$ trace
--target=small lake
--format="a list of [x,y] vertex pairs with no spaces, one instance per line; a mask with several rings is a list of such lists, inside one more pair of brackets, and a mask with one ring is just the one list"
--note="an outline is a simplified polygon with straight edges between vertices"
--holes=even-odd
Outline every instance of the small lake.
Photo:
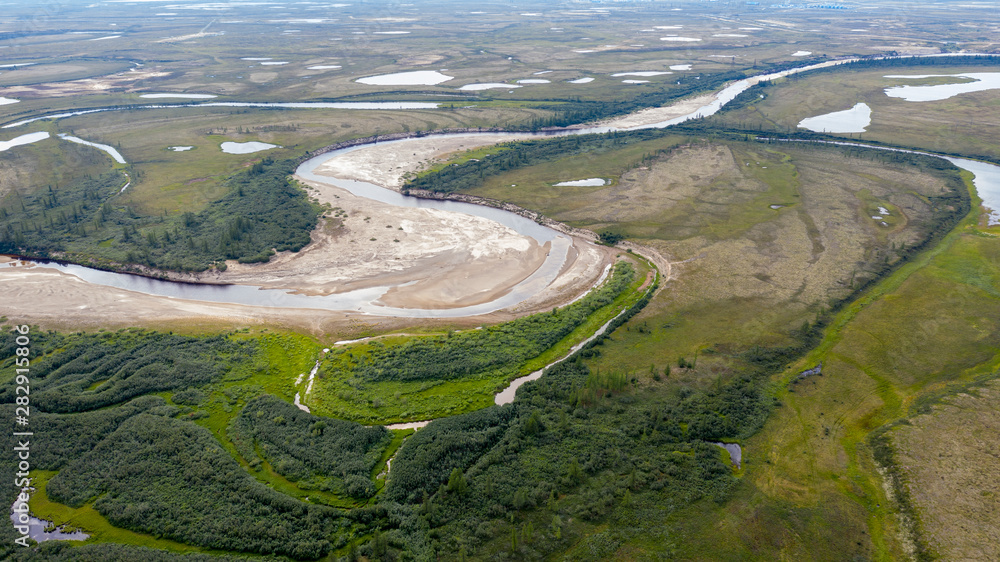
[[656,76],[673,74],[673,72],[667,71],[634,71],[630,72],[623,72],[612,74],[610,75],[613,77],[636,76],[639,77],[651,77]]
[[366,77],[357,79],[356,82],[368,85],[390,86],[405,85],[436,85],[453,79],[454,77],[443,74],[437,71],[411,71],[407,72],[396,73]]
[[206,94],[194,94],[172,93],[153,93],[149,94],[143,94],[139,96],[140,98],[153,99],[166,99],[170,98],[185,99],[207,99],[216,98],[216,95]]
[[962,94],[996,89],[1000,89],[1000,73],[994,72],[990,73],[970,73],[950,75],[888,75],[884,78],[897,79],[957,78],[973,79],[974,81],[956,84],[918,85],[905,85],[890,87],[884,90],[887,96],[901,99],[912,102],[940,101]]
[[61,133],[57,135],[59,138],[67,141],[92,147],[103,151],[110,155],[115,161],[121,164],[125,164],[127,163],[123,156],[113,147],[108,145],[91,142],[65,133]]
[[8,141],[0,141],[0,152],[6,151],[14,147],[25,145],[40,141],[50,137],[49,132],[40,132],[30,133],[16,137]]
[[566,181],[552,184],[557,187],[590,187],[603,186],[608,184],[607,180],[600,178],[589,178],[587,179],[576,180],[570,181]]
[[729,454],[731,462],[737,469],[741,468],[742,454],[742,450],[739,444],[733,443],[728,443],[714,442],[713,444],[725,449]]
[[249,154],[266,150],[278,147],[278,145],[268,143],[253,141],[248,142],[223,142],[220,146],[222,152],[229,154]]
[[501,89],[520,88],[520,85],[501,83],[475,83],[461,86],[458,90],[465,91],[478,91],[492,89]]
[[[52,523],[30,515],[30,512],[26,512],[24,517],[19,511],[24,511],[26,507],[19,499],[16,498],[10,509],[10,519],[15,528],[19,526],[27,525],[29,527],[28,536],[37,542],[43,542],[53,540],[67,540],[82,541],[88,539],[89,535],[80,530],[69,533],[63,532],[62,527],[57,528],[51,531],[46,531],[52,524]],[[28,518],[26,522],[22,523],[25,517]]]
[[821,115],[804,119],[798,123],[798,127],[807,129],[814,132],[827,133],[858,133],[865,132],[867,127],[871,124],[872,109],[865,103],[858,103],[850,109]]

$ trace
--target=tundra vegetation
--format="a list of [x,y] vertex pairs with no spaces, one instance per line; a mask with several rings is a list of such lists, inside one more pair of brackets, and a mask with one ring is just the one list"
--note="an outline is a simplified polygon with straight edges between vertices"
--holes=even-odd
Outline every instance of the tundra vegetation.
[[[997,228],[983,225],[969,175],[933,157],[778,140],[855,140],[993,160],[1000,157],[992,132],[996,90],[921,105],[885,97],[886,74],[953,74],[993,71],[994,58],[943,58],[853,64],[754,87],[720,114],[670,129],[528,141],[482,149],[427,169],[407,186],[507,201],[598,234],[607,245],[630,240],[671,259],[671,279],[653,281],[654,266],[635,255],[620,261],[607,283],[571,306],[472,330],[409,329],[353,345],[333,346],[337,334],[301,334],[235,322],[226,333],[143,329],[62,333],[31,327],[32,513],[90,534],[84,543],[50,541],[25,550],[12,526],[0,526],[0,558],[16,560],[646,560],[885,560],[995,557],[996,477],[981,468],[997,435],[994,401],[1000,366],[1000,245]],[[716,88],[727,80],[844,55],[940,51],[989,49],[994,15],[974,5],[908,10],[882,3],[892,16],[875,18],[867,11],[741,5],[740,12],[697,4],[588,9],[537,3],[470,8],[459,4],[323,7],[323,17],[274,21],[275,13],[247,5],[210,24],[192,13],[150,17],[144,4],[88,7],[88,17],[114,17],[123,33],[87,45],[88,56],[59,57],[94,25],[74,15],[34,27],[0,23],[0,40],[27,65],[0,72],[0,94],[22,101],[0,106],[3,123],[59,112],[150,104],[140,92],[208,93],[224,101],[439,101],[442,108],[395,111],[201,107],[163,107],[81,115],[0,130],[66,132],[119,148],[129,163],[117,166],[91,148],[51,139],[0,153],[0,250],[122,269],[200,271],[232,259],[250,263],[304,247],[322,212],[288,177],[301,158],[322,147],[367,136],[458,128],[529,130],[617,115]],[[825,135],[796,131],[800,119],[863,103],[873,108],[873,123],[865,134]],[[2,317],[0,336],[0,411],[11,420],[17,406],[15,318]],[[521,388],[512,404],[493,406],[492,394],[514,378],[549,364],[614,317],[608,332]],[[437,85],[367,86],[358,77],[438,67],[455,79]],[[226,155],[217,148],[224,141],[264,141],[281,146],[263,154]],[[456,86],[476,82],[514,82],[537,72],[551,82],[466,93]],[[623,84],[611,74],[632,70],[658,71],[689,64],[644,84]],[[438,418],[420,430],[387,430],[384,423]],[[719,441],[743,446],[742,466],[734,467]],[[610,178],[605,186],[575,187],[555,184],[590,177]],[[666,42],[676,24],[698,42]],[[4,455],[0,473],[13,478],[15,457]],[[18,489],[7,486],[0,499],[13,504]],[[856,30],[878,28],[878,41]],[[297,393],[310,412],[292,405]]]

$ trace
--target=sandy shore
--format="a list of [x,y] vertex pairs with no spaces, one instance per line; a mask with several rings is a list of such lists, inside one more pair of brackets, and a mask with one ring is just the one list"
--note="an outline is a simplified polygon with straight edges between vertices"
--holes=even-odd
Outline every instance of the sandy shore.
[[534,297],[509,310],[473,317],[438,319],[399,318],[314,309],[274,308],[190,300],[150,295],[86,282],[74,276],[43,266],[12,266],[8,258],[0,256],[0,284],[4,289],[4,298],[0,305],[0,314],[12,322],[37,324],[43,328],[68,331],[107,328],[149,327],[158,329],[215,330],[259,326],[289,329],[324,337],[349,339],[380,331],[400,330],[415,325],[448,326],[466,328],[510,320],[525,314],[549,310],[572,300],[587,290],[604,269],[596,259],[612,260],[613,249],[599,248],[595,261],[574,259],[555,283]]
[[403,186],[406,174],[419,171],[436,161],[445,159],[454,154],[479,147],[532,138],[530,135],[501,133],[477,133],[413,138],[398,142],[378,143],[343,154],[325,163],[317,169],[314,173],[339,178],[363,181],[396,190]]
[[381,299],[380,304],[408,308],[456,308],[494,300],[535,271],[545,260],[547,248],[507,227],[486,219],[432,209],[398,207],[355,196],[344,190],[319,183],[308,183],[311,195],[334,206],[335,210],[313,233],[311,243],[298,252],[283,252],[265,264],[240,264],[231,261],[226,272],[188,276],[186,280],[230,283],[285,289],[301,294],[325,295],[363,288],[398,285]]
[[716,100],[716,94],[706,94],[691,98],[683,99],[670,106],[647,108],[631,114],[587,125],[587,127],[605,127],[628,128],[651,125],[690,114]]

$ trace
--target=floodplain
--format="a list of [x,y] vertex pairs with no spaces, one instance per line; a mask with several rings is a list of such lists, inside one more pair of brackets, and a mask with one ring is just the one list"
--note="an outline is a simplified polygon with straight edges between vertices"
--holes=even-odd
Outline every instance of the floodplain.
[[[100,2],[39,17],[35,7],[16,4],[0,21],[0,143],[35,133],[37,142],[0,147],[0,235],[4,243],[0,407],[12,420],[18,404],[15,325],[31,327],[32,514],[90,538],[19,547],[13,525],[0,531],[2,557],[13,559],[314,560],[911,560],[989,558],[996,535],[994,479],[978,468],[995,442],[990,404],[1000,366],[997,225],[991,225],[969,173],[933,156],[883,151],[888,147],[998,162],[992,119],[1000,91],[985,84],[999,69],[993,51],[996,15],[984,4],[848,3],[843,6],[718,5],[710,3],[490,3],[218,5]],[[369,143],[325,171],[341,180],[370,182],[393,191],[501,208],[567,239],[564,266],[532,297],[487,314],[447,317],[444,311],[502,298],[540,269],[557,247],[481,217],[388,205],[292,175],[299,164],[327,149]],[[379,301],[413,316],[174,299],[93,284],[36,262],[51,259],[162,278],[333,295],[399,282]],[[539,132],[649,125],[691,112],[733,81],[847,57],[861,60],[755,85],[715,115],[665,129],[540,138]],[[867,106],[871,122],[848,129],[800,128],[805,119]],[[547,367],[505,404],[493,397],[512,380]],[[948,98],[909,96],[941,85],[964,90]],[[719,443],[740,444],[743,464],[735,466]],[[295,107],[262,104],[405,104]],[[879,60],[882,55],[962,55]],[[813,141],[848,141],[871,146],[837,146]]]

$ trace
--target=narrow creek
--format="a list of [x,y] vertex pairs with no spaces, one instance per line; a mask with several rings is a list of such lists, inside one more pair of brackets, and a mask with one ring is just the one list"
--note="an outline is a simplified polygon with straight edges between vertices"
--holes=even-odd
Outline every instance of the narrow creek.
[[[51,540],[67,540],[82,541],[88,539],[89,535],[79,530],[71,532],[65,532],[62,526],[54,528],[51,522],[43,520],[31,515],[26,502],[23,502],[16,498],[10,509],[10,519],[14,527],[20,534],[29,536],[33,540],[37,542],[43,542]],[[23,533],[19,532],[27,526],[27,531]]]

